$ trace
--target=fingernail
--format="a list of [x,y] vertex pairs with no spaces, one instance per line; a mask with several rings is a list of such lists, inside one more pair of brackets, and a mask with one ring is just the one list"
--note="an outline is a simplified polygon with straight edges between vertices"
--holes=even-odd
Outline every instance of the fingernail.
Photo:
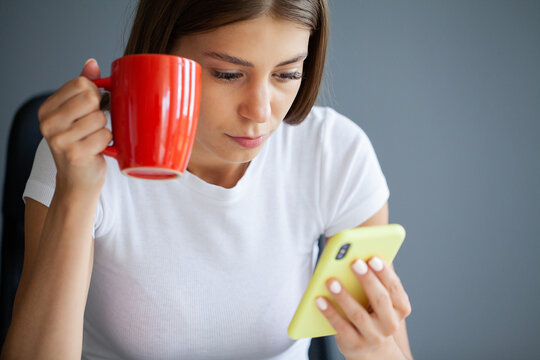
[[383,268],[383,263],[381,259],[377,257],[373,257],[369,262],[370,267],[374,270],[378,272],[382,270]]
[[353,268],[355,272],[361,275],[367,274],[368,268],[365,262],[361,259],[357,259],[353,264]]
[[337,280],[334,280],[330,285],[330,291],[335,294],[341,293],[340,292],[342,288],[340,284]]
[[320,297],[317,297],[315,300],[316,304],[319,309],[323,310],[323,311],[327,309],[328,307],[327,303],[324,298]]
[[86,61],[84,65],[85,66],[91,61],[95,61],[97,64],[97,60],[94,59],[94,58],[90,58],[87,60]]

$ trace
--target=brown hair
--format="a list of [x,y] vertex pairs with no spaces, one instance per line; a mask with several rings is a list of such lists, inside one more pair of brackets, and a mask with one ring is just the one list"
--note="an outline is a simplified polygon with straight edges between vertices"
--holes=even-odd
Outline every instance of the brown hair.
[[303,121],[315,103],[322,80],[329,33],[329,20],[327,0],[208,0],[140,0],[130,36],[125,50],[124,55],[144,53],[169,53],[176,40],[185,35],[207,31],[236,22],[255,18],[262,15],[268,15],[302,24],[311,30],[311,34],[308,47],[308,56],[304,62],[303,79],[298,93],[284,120],[287,124],[298,124]]

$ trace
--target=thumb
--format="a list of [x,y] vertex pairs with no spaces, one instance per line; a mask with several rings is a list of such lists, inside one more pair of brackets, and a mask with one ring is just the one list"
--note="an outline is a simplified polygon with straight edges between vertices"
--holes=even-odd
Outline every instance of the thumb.
[[91,80],[99,79],[101,77],[100,70],[99,66],[96,60],[92,58],[89,58],[85,63],[82,70],[80,75],[86,77]]

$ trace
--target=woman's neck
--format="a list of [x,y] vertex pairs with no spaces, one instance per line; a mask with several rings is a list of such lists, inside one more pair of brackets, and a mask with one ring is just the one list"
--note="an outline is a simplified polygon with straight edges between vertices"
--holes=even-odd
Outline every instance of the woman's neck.
[[226,188],[233,188],[243,176],[249,166],[250,162],[245,163],[235,164],[228,164],[222,167],[198,165],[189,163],[187,170],[194,175],[208,183]]

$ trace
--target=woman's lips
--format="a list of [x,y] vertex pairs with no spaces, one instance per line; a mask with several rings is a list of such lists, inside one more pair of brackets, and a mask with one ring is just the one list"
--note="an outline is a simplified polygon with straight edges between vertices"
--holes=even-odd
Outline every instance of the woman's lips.
[[266,137],[265,135],[253,138],[249,137],[235,137],[228,135],[226,136],[228,136],[238,144],[243,147],[248,148],[254,148],[260,146],[264,141]]

